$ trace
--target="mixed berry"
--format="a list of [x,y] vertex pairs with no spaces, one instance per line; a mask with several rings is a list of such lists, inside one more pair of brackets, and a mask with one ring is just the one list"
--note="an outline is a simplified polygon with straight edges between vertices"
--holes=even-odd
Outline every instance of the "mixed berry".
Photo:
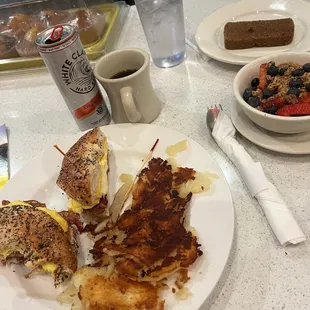
[[252,107],[266,113],[282,116],[299,116],[310,115],[310,62],[303,65],[289,62],[276,65],[274,61],[260,65],[259,77],[254,78],[251,82],[251,86],[245,89],[243,95],[243,99]]

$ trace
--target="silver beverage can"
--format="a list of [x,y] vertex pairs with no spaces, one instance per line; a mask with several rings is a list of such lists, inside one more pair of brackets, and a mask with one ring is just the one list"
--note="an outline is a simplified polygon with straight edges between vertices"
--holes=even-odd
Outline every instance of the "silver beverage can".
[[38,50],[62,95],[67,105],[81,130],[85,130],[91,128],[109,124],[111,120],[111,117],[101,93],[94,75],[90,64],[77,32],[71,25],[64,24],[51,27],[38,34],[36,41]]

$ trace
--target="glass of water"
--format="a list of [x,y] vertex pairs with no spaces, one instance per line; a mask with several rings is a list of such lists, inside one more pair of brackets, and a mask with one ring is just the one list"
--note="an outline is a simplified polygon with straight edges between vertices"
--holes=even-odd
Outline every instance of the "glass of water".
[[185,33],[183,7],[183,0],[135,0],[136,5],[148,44],[153,60],[154,64],[160,67],[171,67],[177,65],[183,61],[185,57]]

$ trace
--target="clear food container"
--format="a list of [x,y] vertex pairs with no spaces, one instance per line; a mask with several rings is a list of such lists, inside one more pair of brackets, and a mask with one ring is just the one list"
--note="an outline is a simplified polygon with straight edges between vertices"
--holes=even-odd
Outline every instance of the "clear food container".
[[36,47],[35,40],[38,33],[48,27],[59,24],[67,23],[73,25],[79,33],[83,45],[90,60],[93,60],[101,56],[105,53],[111,51],[123,25],[128,11],[127,5],[123,2],[113,2],[112,0],[98,1],[91,0],[87,1],[79,0],[33,0],[29,1],[23,0],[18,1],[4,0],[0,0],[0,71],[13,70],[18,69],[35,67],[44,65],[43,61],[40,57]]

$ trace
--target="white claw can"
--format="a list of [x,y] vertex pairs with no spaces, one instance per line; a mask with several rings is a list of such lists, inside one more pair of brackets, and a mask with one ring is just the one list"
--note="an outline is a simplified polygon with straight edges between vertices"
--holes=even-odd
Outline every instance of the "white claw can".
[[64,24],[51,27],[38,34],[36,41],[38,50],[62,95],[67,105],[81,130],[85,130],[95,127],[106,125],[110,123],[111,117],[97,83],[87,56],[80,40],[77,31],[70,25]]

